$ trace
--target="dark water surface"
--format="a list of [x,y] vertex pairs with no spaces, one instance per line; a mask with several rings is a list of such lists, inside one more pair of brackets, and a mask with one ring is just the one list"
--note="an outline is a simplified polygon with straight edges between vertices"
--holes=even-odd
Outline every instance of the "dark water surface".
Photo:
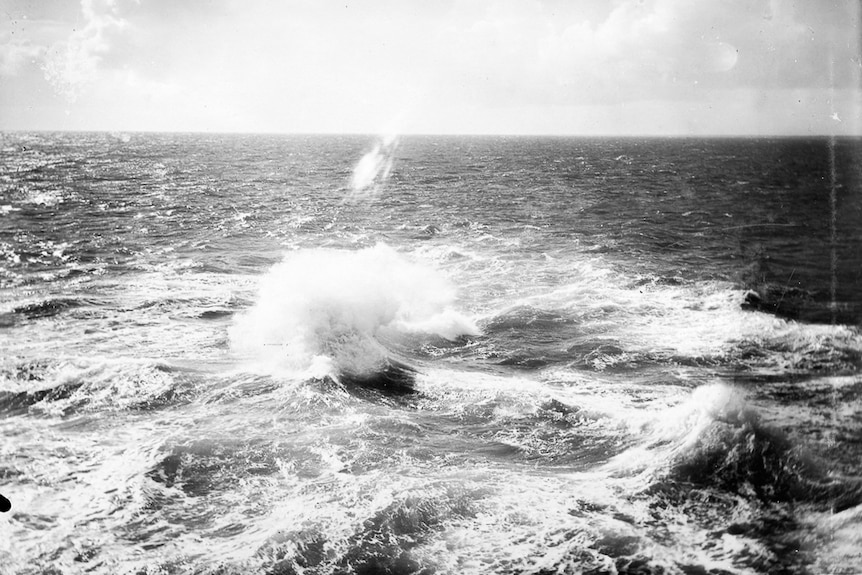
[[0,490],[14,505],[0,520],[0,572],[31,573],[389,573],[856,574],[862,567],[862,139],[621,139],[414,137],[382,142],[368,137],[9,133],[0,135]]

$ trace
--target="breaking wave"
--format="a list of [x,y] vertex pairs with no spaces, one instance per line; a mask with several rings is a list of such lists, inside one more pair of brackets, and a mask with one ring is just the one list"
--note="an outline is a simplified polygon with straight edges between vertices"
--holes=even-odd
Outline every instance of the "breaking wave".
[[396,343],[406,337],[423,335],[453,340],[463,335],[479,333],[471,319],[455,310],[456,289],[439,271],[420,263],[409,260],[387,246],[380,244],[363,250],[304,249],[289,253],[282,262],[273,267],[261,280],[258,302],[237,320],[229,332],[233,348],[265,369],[301,373],[309,377],[336,375],[362,379],[378,373],[393,365],[387,342]]

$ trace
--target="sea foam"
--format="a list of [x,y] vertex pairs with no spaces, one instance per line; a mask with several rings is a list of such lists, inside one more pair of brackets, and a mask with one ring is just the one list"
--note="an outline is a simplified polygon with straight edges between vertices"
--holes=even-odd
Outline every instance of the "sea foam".
[[360,250],[306,249],[289,253],[282,262],[273,267],[261,280],[258,300],[249,312],[239,317],[230,331],[232,347],[266,370],[297,372],[309,378],[341,374],[355,376],[372,374],[384,365],[390,355],[379,339],[396,340],[414,334],[432,335],[451,340],[463,335],[478,333],[478,329],[471,320],[454,309],[456,290],[444,275],[427,265],[409,260],[384,244]]

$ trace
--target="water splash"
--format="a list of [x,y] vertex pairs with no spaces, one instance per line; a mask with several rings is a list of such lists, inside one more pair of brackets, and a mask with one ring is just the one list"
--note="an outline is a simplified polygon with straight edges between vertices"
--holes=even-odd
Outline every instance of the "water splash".
[[388,135],[380,138],[374,145],[373,149],[364,155],[354,168],[350,184],[351,192],[349,198],[355,200],[376,196],[389,177],[394,163],[394,154],[398,145],[398,137],[394,135]]
[[275,266],[262,281],[258,303],[249,313],[240,318],[230,333],[234,348],[277,370],[297,371],[313,377],[328,375],[362,376],[378,371],[387,360],[388,353],[376,336],[383,335],[396,338],[414,333],[430,334],[449,339],[465,334],[476,333],[477,329],[471,321],[454,310],[455,290],[448,280],[433,268],[406,259],[387,246],[380,244],[371,248],[355,251],[320,249],[299,250],[288,255],[283,262]]

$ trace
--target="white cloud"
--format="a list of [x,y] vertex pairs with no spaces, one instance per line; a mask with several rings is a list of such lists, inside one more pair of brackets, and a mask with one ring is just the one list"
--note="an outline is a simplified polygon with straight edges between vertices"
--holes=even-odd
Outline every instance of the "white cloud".
[[[485,87],[482,97],[493,101],[501,89],[525,101],[574,104],[659,98],[688,99],[704,88],[731,89],[742,87],[760,88],[827,85],[823,72],[827,64],[828,28],[812,40],[809,26],[796,20],[792,8],[785,3],[755,2],[740,0],[725,2],[693,2],[689,0],[622,1],[602,20],[595,23],[576,18],[561,28],[554,15],[537,2],[490,6],[476,21],[445,30],[446,43],[456,47],[449,65],[480,90]],[[856,31],[838,29],[846,38],[855,38]]]
[[[358,3],[326,0],[255,1],[83,0],[77,24],[66,19],[60,37],[56,24],[37,41],[34,36],[0,48],[0,73],[15,74],[31,59],[42,59],[43,76],[64,99],[73,125],[83,127],[119,121],[118,129],[171,129],[275,131],[381,131],[397,117],[404,131],[582,131],[618,134],[621,130],[698,133],[716,128],[746,131],[755,115],[771,118],[776,132],[806,131],[813,125],[798,106],[821,106],[823,93],[838,89],[861,95],[860,67],[850,60],[859,57],[858,6],[851,0],[816,6],[764,0],[620,0],[611,5],[599,0],[571,3],[552,0],[450,0],[432,3],[380,0]],[[817,95],[796,100],[785,119],[757,108],[762,101],[779,102],[794,89]],[[850,109],[839,109],[842,131],[859,125]],[[632,110],[644,110],[653,118],[636,122]],[[741,98],[733,109],[721,103],[730,98]],[[822,110],[811,108],[807,116],[818,119]],[[718,109],[730,115],[717,122]]]
[[97,79],[99,63],[103,55],[109,51],[111,36],[120,33],[126,25],[125,21],[118,16],[118,4],[116,0],[82,0],[82,10],[84,18],[84,27],[73,31],[66,41],[56,42],[47,52],[43,67],[46,80],[69,102],[74,102],[85,88]]
[[46,48],[26,42],[11,42],[0,45],[0,76],[16,76],[25,65],[42,59]]

